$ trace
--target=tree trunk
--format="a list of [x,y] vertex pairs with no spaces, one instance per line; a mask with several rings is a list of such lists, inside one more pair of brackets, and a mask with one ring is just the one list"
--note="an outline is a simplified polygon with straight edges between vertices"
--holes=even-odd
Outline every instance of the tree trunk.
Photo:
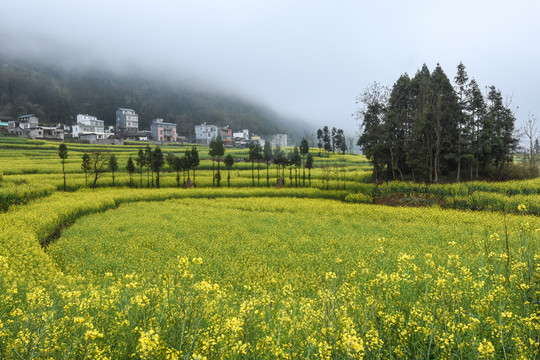
[[267,161],[266,165],[267,163],[267,187],[269,187],[269,162]]
[[213,177],[212,175],[213,182],[213,186],[215,186],[215,165],[214,156],[212,156],[212,171]]
[[459,124],[459,128],[458,145],[458,157],[457,174],[456,181],[460,183],[461,163],[461,124]]
[[290,183],[289,187],[292,187],[293,182],[292,171],[292,165],[289,170],[290,170]]
[[391,147],[390,148],[391,167],[392,175],[393,180],[396,180],[395,173],[395,169],[394,171],[395,165],[394,153],[393,151]]
[[252,187],[256,186],[255,185],[254,178],[254,161],[250,161],[252,162]]
[[221,178],[220,171],[220,156],[218,156],[218,160],[217,175],[217,186],[220,187],[220,182]]
[[258,161],[258,169],[257,167],[258,171],[257,184],[258,188],[260,185],[260,161]]
[[64,193],[66,190],[66,183],[65,166],[65,160],[63,160],[62,163],[63,179],[63,185],[64,183],[63,187]]

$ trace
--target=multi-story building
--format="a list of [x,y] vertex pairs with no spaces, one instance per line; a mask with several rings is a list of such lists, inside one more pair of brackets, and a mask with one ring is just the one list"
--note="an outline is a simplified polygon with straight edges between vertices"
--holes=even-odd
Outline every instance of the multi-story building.
[[162,118],[152,119],[151,126],[151,131],[152,137],[154,141],[164,141],[168,142],[173,141],[173,142],[177,141],[177,137],[176,124],[172,123],[164,122]]
[[232,130],[227,126],[223,127],[219,127],[215,125],[208,125],[205,123],[203,124],[195,126],[195,134],[196,142],[200,144],[209,145],[211,140],[216,139],[219,135],[223,142],[224,146],[233,146],[233,135]]
[[8,131],[13,134],[17,136],[25,136],[29,135],[30,129],[38,127],[39,120],[33,113],[28,115],[24,115],[20,116],[15,120],[8,121]]
[[138,115],[135,111],[131,109],[119,108],[116,112],[116,128],[118,132],[138,132]]
[[195,126],[195,134],[196,142],[200,144],[209,145],[210,141],[216,138],[217,138],[219,128],[215,125],[208,125],[204,122],[203,124]]
[[223,127],[219,128],[219,133],[225,147],[232,147],[233,143],[232,129],[231,129],[227,126],[225,127]]
[[98,120],[97,117],[86,114],[77,114],[77,123],[72,126],[72,136],[78,138],[82,135],[95,134],[97,139],[105,139],[106,137],[105,129],[103,120]]

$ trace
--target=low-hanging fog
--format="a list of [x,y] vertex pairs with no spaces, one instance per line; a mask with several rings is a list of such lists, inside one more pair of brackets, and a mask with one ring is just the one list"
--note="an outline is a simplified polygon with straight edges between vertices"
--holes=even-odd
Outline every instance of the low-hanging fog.
[[413,74],[425,62],[432,71],[438,62],[452,81],[460,60],[465,64],[470,78],[474,77],[481,86],[495,85],[505,95],[512,98],[519,127],[530,112],[539,116],[538,91],[540,52],[538,44],[540,3],[533,0],[493,1],[422,1],[384,1],[232,0],[175,0],[140,1],[4,0],[0,2],[3,15],[0,24],[0,55],[36,58],[63,63],[67,66],[103,66],[114,71],[134,71],[177,79],[185,79],[243,96],[285,115],[306,120],[316,128],[325,125],[340,127],[350,136],[358,132],[358,124],[351,115],[356,109],[355,98],[368,85],[376,81],[389,86],[403,73]]

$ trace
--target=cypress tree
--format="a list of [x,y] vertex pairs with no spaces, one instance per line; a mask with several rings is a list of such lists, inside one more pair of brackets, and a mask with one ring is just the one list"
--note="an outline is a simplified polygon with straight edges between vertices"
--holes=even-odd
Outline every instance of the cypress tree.
[[314,161],[313,157],[311,153],[308,153],[306,160],[306,167],[308,170],[308,179],[309,187],[311,187],[311,170],[313,166]]
[[217,170],[217,175],[216,179],[218,188],[220,185],[221,176],[220,169],[220,164],[221,156],[223,156],[225,152],[224,145],[222,140],[220,136],[219,135],[216,139],[215,144],[215,156],[217,156],[218,165]]
[[189,160],[190,166],[193,170],[193,186],[196,186],[195,181],[196,177],[195,172],[197,167],[199,166],[200,162],[198,151],[196,146],[193,146],[190,153],[189,154]]
[[271,163],[273,157],[271,145],[269,141],[266,141],[264,147],[263,153],[264,159],[266,163],[267,177],[267,187],[269,187],[269,173],[270,161]]
[[234,164],[234,159],[232,155],[228,153],[224,160],[225,166],[226,166],[228,170],[227,179],[228,186],[230,189],[230,170],[231,168]]
[[255,185],[254,176],[254,164],[257,158],[257,156],[256,145],[253,143],[251,143],[248,149],[248,158],[251,163],[252,177],[252,187],[256,186]]
[[160,170],[163,166],[165,162],[163,154],[159,146],[155,146],[157,147],[152,151],[151,164],[152,170],[156,175],[156,187],[160,189]]
[[109,162],[108,160],[109,168],[112,173],[112,186],[115,186],[115,173],[118,169],[118,164],[116,156],[113,154],[112,153],[109,157]]
[[[152,150],[150,146],[151,145],[147,145],[144,152],[144,164],[147,168],[147,187],[150,187],[150,170],[152,162]],[[152,186],[153,188],[154,181],[153,177],[154,177],[152,172]]]
[[308,142],[306,138],[303,138],[301,142],[299,150],[301,155],[302,155],[303,161],[302,160],[303,166],[303,185],[305,188],[305,182],[306,178],[305,174],[306,162],[306,157],[309,152],[309,146]]
[[173,162],[173,168],[176,173],[176,177],[177,187],[181,186],[180,185],[180,176],[179,172],[184,169],[183,168],[184,162],[181,157],[175,156],[175,158]]
[[215,163],[216,149],[215,139],[212,139],[209,144],[209,154],[212,158],[212,174],[213,186],[215,186]]
[[126,166],[126,170],[129,174],[130,180],[130,187],[134,186],[133,185],[133,174],[135,171],[135,165],[131,155],[127,162]]
[[88,186],[88,182],[87,178],[88,172],[89,171],[91,170],[90,159],[90,158],[89,154],[85,153],[82,156],[82,161],[81,168],[83,169],[85,176],[85,182],[86,186]]
[[63,191],[66,191],[66,181],[65,166],[65,162],[68,157],[68,152],[67,147],[65,143],[61,143],[58,150],[58,154],[61,160],[63,176]]
[[146,163],[146,157],[143,149],[141,147],[138,152],[138,155],[136,159],[136,163],[140,168],[140,186],[142,189],[143,183],[143,169]]

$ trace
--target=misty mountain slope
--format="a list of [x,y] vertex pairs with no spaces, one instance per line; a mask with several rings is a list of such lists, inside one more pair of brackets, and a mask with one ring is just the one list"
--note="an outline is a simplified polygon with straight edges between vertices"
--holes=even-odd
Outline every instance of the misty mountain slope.
[[148,129],[153,118],[162,118],[166,121],[177,123],[179,135],[190,136],[194,135],[194,126],[204,122],[221,126],[229,125],[233,130],[248,128],[253,133],[265,136],[277,133],[287,133],[294,138],[300,134],[302,125],[277,115],[270,110],[236,97],[208,91],[196,90],[191,86],[160,79],[153,79],[149,77],[117,75],[103,70],[67,70],[51,65],[0,60],[0,115],[15,117],[24,114],[32,113],[37,115],[42,123],[74,123],[76,115],[81,113],[93,115],[105,121],[105,125],[113,125],[115,121],[115,112],[118,107],[133,108],[139,115],[139,128]]

